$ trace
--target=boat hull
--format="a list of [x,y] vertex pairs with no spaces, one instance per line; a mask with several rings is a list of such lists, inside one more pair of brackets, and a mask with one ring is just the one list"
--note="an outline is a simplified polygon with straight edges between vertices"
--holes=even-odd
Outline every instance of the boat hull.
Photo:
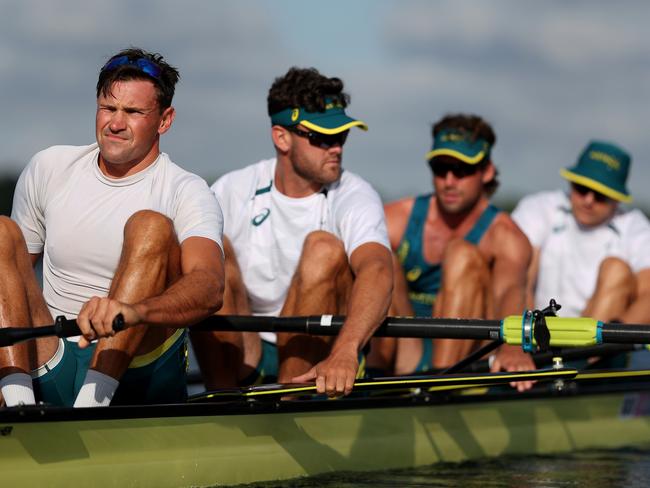
[[65,409],[42,410],[25,408],[21,413],[0,413],[0,469],[4,486],[145,486],[168,487],[228,485],[261,481],[286,479],[335,471],[354,471],[412,467],[446,461],[460,461],[511,454],[548,454],[595,448],[650,447],[650,394],[641,391],[558,397],[512,396],[499,400],[480,395],[465,395],[450,403],[432,405],[426,401],[394,400],[378,408],[375,400],[310,402],[307,406],[284,406],[281,402],[259,410],[246,404],[108,408],[82,412]]

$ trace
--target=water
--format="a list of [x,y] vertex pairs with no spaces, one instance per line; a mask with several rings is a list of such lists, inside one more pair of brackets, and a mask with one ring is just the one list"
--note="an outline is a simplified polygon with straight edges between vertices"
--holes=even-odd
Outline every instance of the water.
[[383,488],[394,487],[415,488],[448,487],[487,488],[505,487],[512,488],[552,488],[578,487],[605,488],[613,487],[638,488],[650,486],[650,451],[621,450],[617,451],[594,451],[552,456],[506,456],[494,459],[459,463],[443,463],[414,469],[364,473],[336,473],[290,481],[260,483],[238,486],[250,488],[305,488],[309,487],[332,488]]

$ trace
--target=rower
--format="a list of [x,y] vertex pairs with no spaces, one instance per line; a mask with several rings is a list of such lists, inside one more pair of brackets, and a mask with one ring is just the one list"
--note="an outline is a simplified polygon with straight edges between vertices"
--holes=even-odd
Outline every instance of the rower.
[[[342,167],[343,146],[352,127],[368,128],[364,123],[348,116],[345,111],[349,98],[340,79],[326,77],[314,69],[293,68],[273,82],[267,98],[275,156],[222,176],[212,187],[223,208],[225,220],[226,287],[221,314],[298,316],[321,314],[348,314],[337,340],[292,333],[277,334],[277,347],[257,334],[202,333],[193,335],[193,342],[208,388],[251,382],[263,368],[265,375],[276,376],[280,382],[316,382],[318,392],[334,396],[349,393],[360,370],[359,354],[387,313],[392,283],[391,257],[380,197],[366,181]],[[228,370],[227,366],[234,363],[243,366],[237,371]]]
[[513,218],[527,235],[533,247],[528,294],[529,306],[540,307],[549,296],[556,296],[563,306],[562,315],[569,317],[584,316],[607,322],[615,320],[630,323],[650,323],[650,252],[650,223],[641,211],[622,208],[620,203],[630,203],[632,199],[626,185],[631,163],[631,156],[618,145],[602,141],[592,141],[584,149],[573,167],[561,170],[561,174],[570,184],[568,192],[560,190],[533,194],[522,199],[513,212]]
[[[34,403],[35,398],[56,405],[84,407],[122,403],[166,403],[186,399],[186,357],[184,328],[210,315],[221,306],[224,276],[221,247],[222,213],[214,195],[202,179],[178,167],[159,148],[160,137],[170,129],[176,113],[171,104],[179,72],[159,55],[134,48],[118,52],[102,67],[97,84],[96,143],[86,146],[55,146],[36,154],[23,172],[16,187],[12,218],[0,218],[0,318],[3,325],[32,327],[50,323],[55,316],[75,317],[84,335],[76,342],[49,338],[38,341],[38,346],[20,344],[0,351],[0,386],[8,406]],[[43,257],[43,293],[39,288],[31,265]],[[115,335],[111,322],[121,313],[128,329]]]
[[[478,115],[445,115],[432,129],[433,147],[426,157],[433,175],[434,193],[411,197],[387,204],[385,208],[389,236],[394,254],[393,258],[395,279],[390,315],[401,316],[484,318],[521,314],[524,308],[524,293],[527,268],[531,253],[529,242],[508,215],[491,205],[489,199],[498,186],[497,171],[492,162],[491,153],[496,137],[490,125]],[[378,339],[373,341],[369,367],[406,374],[451,366],[477,347],[477,341],[466,340]],[[519,348],[503,345],[497,351],[492,363],[492,370],[518,371],[535,369],[532,359]],[[530,382],[517,384],[519,389],[531,387]]]

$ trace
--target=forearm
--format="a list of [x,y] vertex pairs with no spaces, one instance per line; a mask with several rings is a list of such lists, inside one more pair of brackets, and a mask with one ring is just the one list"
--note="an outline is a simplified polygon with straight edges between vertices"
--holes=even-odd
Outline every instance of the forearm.
[[526,294],[523,286],[511,285],[505,289],[499,295],[495,297],[496,306],[495,311],[496,318],[501,319],[507,316],[514,315],[521,315],[524,311],[526,307]]
[[390,304],[393,284],[392,275],[392,269],[382,263],[374,263],[365,268],[356,275],[347,309],[347,317],[333,347],[333,351],[344,348],[354,348],[357,352],[362,349],[385,318]]
[[224,282],[218,273],[205,270],[196,270],[183,276],[159,296],[148,298],[133,305],[141,318],[141,323],[152,326],[171,327],[184,327],[189,326],[215,313],[222,305]]

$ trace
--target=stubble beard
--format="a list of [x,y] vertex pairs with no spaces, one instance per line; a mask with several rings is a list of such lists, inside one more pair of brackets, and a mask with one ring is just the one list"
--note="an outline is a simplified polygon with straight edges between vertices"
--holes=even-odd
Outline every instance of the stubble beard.
[[313,168],[308,162],[303,164],[303,161],[298,161],[293,164],[294,171],[303,179],[323,185],[328,185],[337,181],[340,179],[342,172],[342,159],[333,171],[330,165],[326,167],[320,164],[317,168]]

